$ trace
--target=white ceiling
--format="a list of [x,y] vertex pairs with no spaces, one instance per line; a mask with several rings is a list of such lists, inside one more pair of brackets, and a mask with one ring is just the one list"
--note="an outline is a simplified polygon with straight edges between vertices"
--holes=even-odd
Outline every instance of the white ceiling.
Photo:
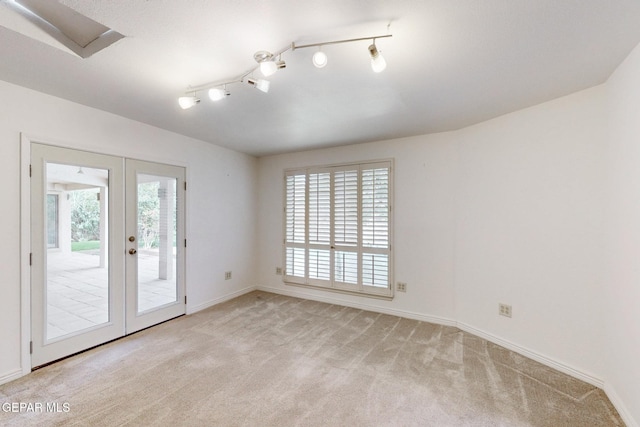
[[[63,4],[125,35],[124,39],[86,59],[79,58],[37,33],[23,17],[6,7],[0,7],[0,79],[256,156],[453,130],[602,83],[640,40],[640,4],[639,0],[310,0],[183,0],[61,0]],[[189,87],[235,77],[256,65],[252,55],[258,50],[279,51],[294,42],[301,44],[386,34],[389,21],[391,37],[376,41],[389,65],[382,74],[371,72],[366,41],[324,47],[330,61],[324,69],[315,69],[311,63],[312,48],[285,52],[287,67],[269,78],[272,88],[267,95],[244,84],[230,85],[231,97],[214,104],[201,92],[202,103],[191,109],[181,110],[176,101]]]

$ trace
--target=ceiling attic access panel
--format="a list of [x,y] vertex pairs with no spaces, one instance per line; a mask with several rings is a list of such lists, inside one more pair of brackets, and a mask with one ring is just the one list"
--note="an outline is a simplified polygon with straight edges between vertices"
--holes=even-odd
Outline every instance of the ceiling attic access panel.
[[2,0],[3,4],[18,13],[36,27],[29,30],[15,28],[16,31],[35,39],[57,47],[65,47],[73,53],[82,58],[86,58],[108,47],[125,36],[100,23],[56,1],[46,0]]

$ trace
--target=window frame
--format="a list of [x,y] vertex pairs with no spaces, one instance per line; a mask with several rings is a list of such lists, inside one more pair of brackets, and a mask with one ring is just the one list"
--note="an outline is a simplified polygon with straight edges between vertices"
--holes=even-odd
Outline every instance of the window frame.
[[[393,216],[393,185],[394,159],[389,159],[376,160],[285,169],[283,179],[283,248],[282,252],[283,266],[283,282],[288,285],[310,287],[345,293],[388,299],[392,299],[394,295]],[[387,168],[387,221],[382,223],[386,227],[387,247],[375,247],[363,244],[364,239],[363,226],[363,197],[364,191],[363,182],[363,171]],[[352,171],[357,169],[357,245],[336,244],[336,174],[345,171]],[[311,175],[321,175],[329,173],[329,241],[312,241],[310,234],[310,192]],[[289,195],[287,179],[291,176],[304,176],[304,209],[290,212],[299,218],[291,217],[300,221],[300,216],[304,216],[304,242],[290,242],[287,238],[293,236],[293,229],[287,230],[289,216],[287,199]],[[387,256],[387,286],[364,283],[364,255],[374,256],[380,254]],[[355,253],[357,257],[357,282],[336,280],[336,254],[341,253]],[[321,251],[329,251],[329,279],[316,279],[310,273],[310,250],[317,250],[316,255]],[[287,252],[297,250],[304,255],[304,276],[290,274],[287,263]],[[370,273],[373,279],[375,262],[373,264]],[[314,195],[319,201],[320,197],[314,188]],[[320,268],[315,262],[313,272]],[[315,183],[320,187],[320,176]],[[314,224],[314,231],[319,232],[316,228],[317,220]],[[295,188],[300,192],[300,187]],[[375,279],[370,280],[375,284]]]

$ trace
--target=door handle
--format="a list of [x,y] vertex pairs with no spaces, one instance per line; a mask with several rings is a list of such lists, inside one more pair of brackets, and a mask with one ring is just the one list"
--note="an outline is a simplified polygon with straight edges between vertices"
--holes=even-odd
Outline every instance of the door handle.
[[137,250],[134,248],[132,248],[128,250],[129,254],[133,255],[137,253]]

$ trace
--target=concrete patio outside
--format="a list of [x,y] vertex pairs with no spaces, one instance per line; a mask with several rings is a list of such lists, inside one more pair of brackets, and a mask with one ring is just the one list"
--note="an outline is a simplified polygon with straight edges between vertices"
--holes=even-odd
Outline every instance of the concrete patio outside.
[[[48,251],[47,270],[47,338],[52,339],[98,325],[108,321],[108,268],[100,268],[100,259],[98,251],[82,251],[67,253],[54,250]],[[137,255],[138,265],[138,311],[142,312],[162,306],[176,300],[175,280],[159,280],[158,254],[154,251],[140,250]],[[175,255],[173,272],[175,272]]]

